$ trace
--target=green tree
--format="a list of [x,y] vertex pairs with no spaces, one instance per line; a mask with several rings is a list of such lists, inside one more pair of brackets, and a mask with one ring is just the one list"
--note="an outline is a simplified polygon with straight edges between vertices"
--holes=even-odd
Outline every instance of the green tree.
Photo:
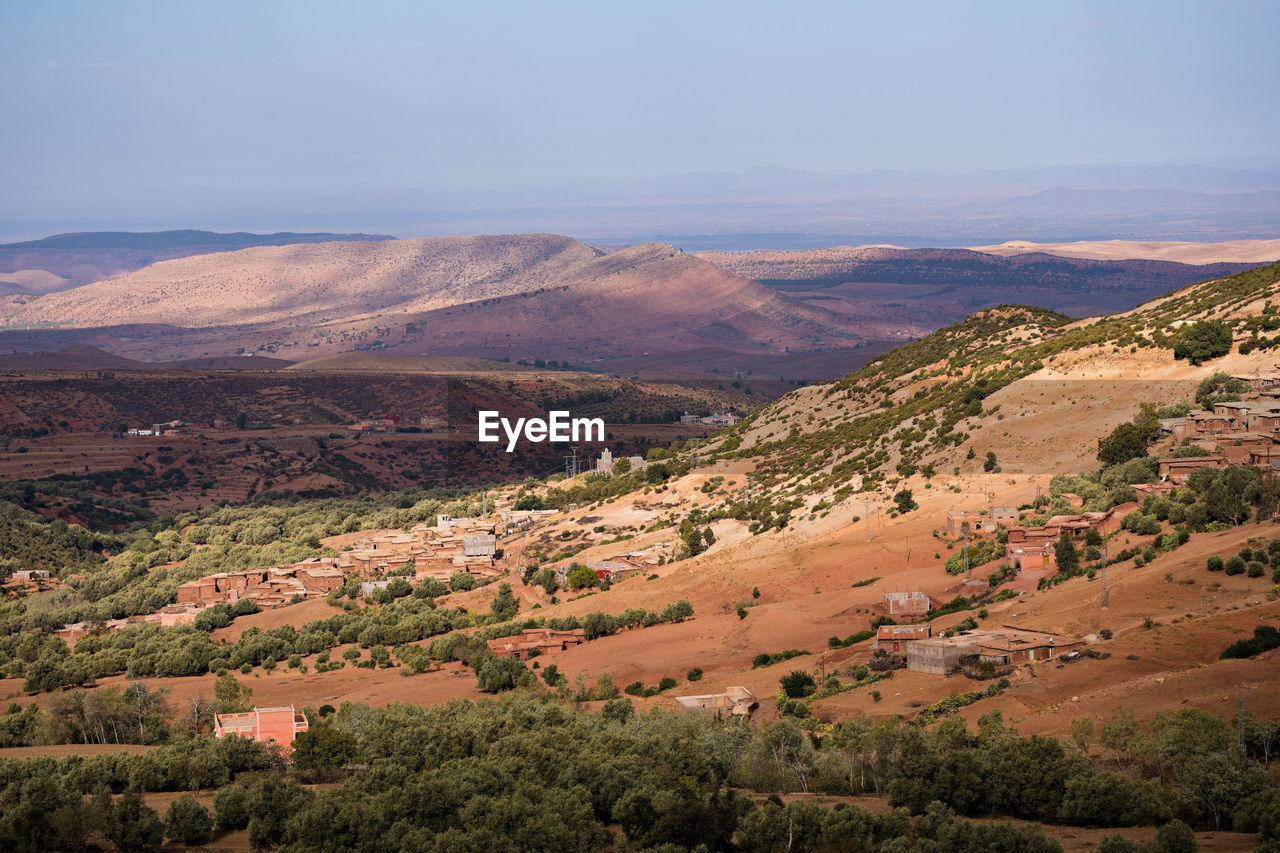
[[251,707],[253,699],[253,692],[251,688],[230,674],[226,674],[217,678],[214,687],[215,702],[219,713],[230,713],[246,711]]
[[634,706],[630,698],[624,697],[617,697],[606,701],[601,710],[601,715],[606,719],[624,723],[633,718],[635,713]]
[[545,509],[545,504],[542,498],[538,495],[525,493],[518,496],[514,506],[517,511],[541,510]]
[[918,504],[913,498],[913,492],[909,489],[902,489],[894,495],[893,500],[897,507],[899,513],[906,513],[918,509]]
[[1054,545],[1055,557],[1059,572],[1067,573],[1075,571],[1079,564],[1079,557],[1077,549],[1065,530]]
[[1155,846],[1157,853],[1195,853],[1200,849],[1199,845],[1191,828],[1181,821],[1175,819],[1160,827],[1157,832]]
[[299,769],[314,769],[340,767],[355,761],[359,754],[358,744],[354,736],[347,732],[328,725],[324,725],[298,734],[293,745],[292,755],[294,763]]
[[780,678],[780,683],[785,694],[790,698],[804,698],[816,692],[816,683],[811,674],[801,671],[793,671]]
[[434,578],[424,578],[413,591],[413,596],[420,599],[425,598],[437,598],[446,594],[449,590],[444,583]]
[[201,845],[209,841],[212,834],[213,820],[207,809],[190,796],[184,796],[171,802],[164,819],[164,833],[166,837],[187,846]]
[[1240,395],[1247,389],[1244,383],[1224,372],[1218,371],[1201,381],[1195,394],[1196,403],[1203,409],[1212,409],[1215,403],[1240,400]]
[[1225,355],[1230,351],[1232,344],[1232,334],[1230,326],[1222,320],[1202,320],[1182,328],[1175,339],[1173,351],[1175,359],[1187,359],[1194,365]]
[[247,826],[251,816],[251,806],[249,792],[239,784],[235,784],[219,789],[214,797],[214,812],[218,829],[226,831],[243,829]]
[[587,566],[581,565],[577,565],[568,574],[567,579],[568,585],[571,590],[579,590],[595,586],[598,582],[598,578],[594,570]]
[[1141,458],[1147,455],[1148,441],[1143,428],[1136,424],[1127,422],[1119,425],[1107,436],[1099,442],[1097,457],[1100,462],[1107,466],[1120,465],[1132,459]]
[[480,690],[490,693],[496,693],[514,688],[519,678],[527,671],[524,665],[519,659],[512,657],[490,657],[477,669],[477,681]]
[[996,454],[989,451],[986,455],[983,465],[983,470],[987,472],[992,472],[998,465]]
[[504,581],[500,586],[497,593],[490,603],[490,613],[493,620],[498,622],[510,620],[516,616],[519,608],[518,602],[514,596],[511,586]]
[[449,582],[450,589],[454,592],[468,591],[475,588],[478,582],[474,576],[465,572],[459,572],[451,575]]
[[138,793],[131,791],[122,795],[115,804],[107,823],[107,836],[122,853],[157,853],[161,849],[165,828],[157,813],[146,804]]

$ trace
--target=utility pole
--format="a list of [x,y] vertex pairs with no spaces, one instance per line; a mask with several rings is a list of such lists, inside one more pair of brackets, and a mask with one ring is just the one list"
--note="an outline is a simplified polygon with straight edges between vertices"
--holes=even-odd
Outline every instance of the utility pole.
[[1107,546],[1104,541],[1102,553],[1101,566],[1101,584],[1100,609],[1107,610],[1109,606],[1109,601],[1108,592],[1106,584],[1106,570]]
[[906,555],[906,560],[909,564],[910,558],[910,554],[909,535],[904,537],[905,541]]
[[871,519],[870,515],[871,513],[869,501],[864,501],[866,528],[866,541],[870,542],[872,538],[871,531]]

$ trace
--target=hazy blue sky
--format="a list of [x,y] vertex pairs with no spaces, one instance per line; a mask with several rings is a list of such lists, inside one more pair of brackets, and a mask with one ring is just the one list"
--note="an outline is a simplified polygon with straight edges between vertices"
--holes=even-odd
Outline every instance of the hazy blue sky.
[[774,166],[843,173],[882,168],[943,170],[1082,164],[1189,164],[1274,169],[1280,161],[1280,95],[1274,61],[1280,2],[833,2],[372,2],[9,2],[0,5],[0,215],[12,222],[198,214],[359,193],[442,188],[469,190]]

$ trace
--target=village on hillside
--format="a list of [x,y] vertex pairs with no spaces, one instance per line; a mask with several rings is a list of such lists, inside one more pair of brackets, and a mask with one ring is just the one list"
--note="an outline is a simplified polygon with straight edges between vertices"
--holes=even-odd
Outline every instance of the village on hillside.
[[[149,614],[95,625],[81,622],[64,626],[56,633],[69,641],[103,630],[110,632],[133,622],[171,626],[192,624],[207,608],[247,601],[259,608],[274,608],[326,596],[357,578],[363,598],[399,580],[413,588],[429,579],[446,585],[460,573],[483,585],[503,576],[522,576],[538,567],[521,549],[505,550],[502,540],[530,532],[534,525],[564,515],[559,509],[513,509],[513,495],[504,495],[490,515],[455,518],[445,514],[407,529],[372,530],[323,542],[337,553],[268,568],[211,574],[179,585],[175,603]],[[1022,523],[1035,509],[993,506],[978,511],[952,510],[934,536],[960,546],[963,575],[952,589],[957,596],[987,589],[987,581],[970,579],[973,566],[997,561],[1010,591],[1024,595],[1058,571],[1058,547],[1065,539],[1074,547],[1101,543],[1121,529],[1125,517],[1140,506],[1133,501],[1098,511],[1051,515],[1032,527]],[[868,648],[877,655],[897,656],[906,670],[945,675],[982,665],[1001,669],[1071,655],[1098,638],[1010,625],[935,634],[929,622],[937,602],[918,588],[883,593],[879,621]],[[1224,403],[1159,422],[1160,437],[1176,455],[1157,455],[1159,482],[1135,484],[1137,495],[1169,495],[1197,468],[1247,464],[1271,470],[1280,456],[1280,377],[1247,377],[1257,399]],[[649,573],[676,555],[675,543],[660,543],[605,557],[576,556],[543,563],[561,589],[569,589],[571,572],[584,567],[593,573],[593,583],[616,583],[638,573]],[[582,629],[535,628],[487,642],[492,655],[522,658],[570,649],[586,641]],[[675,704],[705,713],[748,715],[758,704],[750,689],[735,686],[735,692],[674,697]],[[590,474],[608,477],[644,471],[651,462],[640,456],[615,458],[607,447],[578,478]],[[1083,508],[1084,499],[1068,491],[1056,496],[1059,503]],[[39,576],[12,576],[10,584],[40,582]],[[1184,456],[1186,446],[1195,448],[1203,455]]]

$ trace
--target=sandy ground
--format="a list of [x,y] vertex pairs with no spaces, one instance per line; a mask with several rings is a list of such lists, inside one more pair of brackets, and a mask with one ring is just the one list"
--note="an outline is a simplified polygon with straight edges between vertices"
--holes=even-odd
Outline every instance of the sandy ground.
[[969,247],[974,251],[1003,256],[1039,252],[1066,257],[1112,260],[1139,259],[1161,260],[1192,264],[1207,264],[1221,262],[1260,263],[1273,262],[1280,258],[1280,239],[1267,240],[1241,240],[1217,242],[1129,241],[1123,240],[1073,242],[1069,243],[1035,243],[1024,241],[1012,241],[996,245]]

